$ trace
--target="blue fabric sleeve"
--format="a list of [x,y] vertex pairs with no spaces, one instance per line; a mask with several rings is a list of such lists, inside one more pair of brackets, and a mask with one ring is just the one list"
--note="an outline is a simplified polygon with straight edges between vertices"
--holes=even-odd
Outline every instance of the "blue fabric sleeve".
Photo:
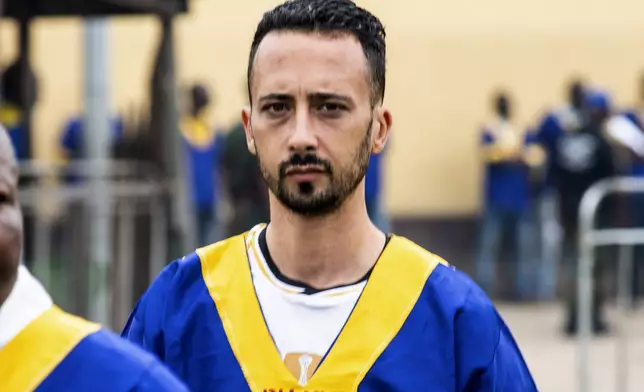
[[176,262],[173,262],[165,268],[155,280],[135,306],[129,317],[123,330],[121,336],[150,352],[156,355],[159,359],[164,360],[165,356],[164,333],[163,328],[166,316],[166,306],[173,278],[177,268]]
[[528,146],[533,145],[539,143],[537,132],[531,129],[527,129],[525,135],[525,145]]
[[544,118],[539,126],[536,131],[535,135],[535,139],[538,143],[546,145],[551,146],[554,141],[559,134],[563,132],[555,115],[549,114]]
[[527,366],[508,328],[497,312],[492,303],[478,287],[474,287],[471,292],[466,303],[456,319],[456,351],[457,373],[457,392],[536,392],[537,389]]
[[153,363],[145,374],[144,374],[135,387],[132,392],[189,392],[187,386],[162,365],[158,363]]
[[82,127],[81,121],[78,119],[71,119],[65,126],[61,135],[60,142],[61,147],[70,153],[75,153],[79,148],[79,133],[81,132],[80,128]]
[[536,386],[524,360],[509,330],[500,319],[501,326],[499,340],[492,361],[482,373],[480,377],[480,385],[478,389],[472,389],[466,391],[471,392],[513,392],[517,391],[532,392],[537,392]]
[[492,134],[487,130],[483,130],[482,134],[481,135],[481,142],[483,145],[487,145],[495,143],[494,142],[494,138]]

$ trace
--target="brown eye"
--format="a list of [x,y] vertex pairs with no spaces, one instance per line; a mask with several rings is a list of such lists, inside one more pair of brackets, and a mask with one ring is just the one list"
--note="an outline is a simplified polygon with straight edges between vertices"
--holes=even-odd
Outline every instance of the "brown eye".
[[348,110],[346,106],[342,104],[333,102],[327,102],[320,105],[317,110],[318,110],[319,115],[325,118],[330,119],[338,119],[343,117],[343,116]]
[[269,112],[271,113],[278,114],[288,110],[287,104],[283,103],[272,103],[270,104],[265,106],[264,110]]
[[344,106],[340,104],[334,103],[326,103],[322,105],[321,104],[320,110],[326,112],[336,112],[342,110],[344,110]]

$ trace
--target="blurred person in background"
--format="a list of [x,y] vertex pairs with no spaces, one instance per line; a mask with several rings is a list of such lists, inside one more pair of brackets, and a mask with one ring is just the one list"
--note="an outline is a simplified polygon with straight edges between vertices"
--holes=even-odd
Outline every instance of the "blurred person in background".
[[585,98],[585,84],[580,78],[572,78],[568,83],[566,89],[566,103],[547,112],[535,131],[535,140],[544,148],[546,155],[543,183],[538,187],[534,198],[538,212],[536,221],[538,225],[542,271],[551,271],[550,276],[544,276],[538,289],[539,298],[543,300],[552,300],[556,298],[559,260],[561,259],[562,230],[559,220],[559,211],[557,193],[554,187],[552,172],[557,139],[564,133],[576,131],[586,123]]
[[22,214],[18,198],[18,170],[15,156],[8,135],[4,129],[0,129],[0,258],[0,382],[3,391],[24,391],[55,392],[59,391],[160,392],[188,392],[187,388],[154,357],[98,325],[66,313],[54,305],[50,296],[24,265],[19,265],[23,239]]
[[[89,281],[85,278],[90,274],[91,265],[88,261],[91,257],[89,243],[87,237],[91,223],[89,218],[91,210],[87,200],[73,198],[65,201],[66,212],[59,215],[55,223],[57,237],[72,251],[60,254],[53,258],[52,267],[54,271],[65,271],[66,278],[71,280],[77,289],[78,295],[69,298],[69,306],[75,313],[84,315],[88,314],[87,303],[85,299],[91,290]],[[94,174],[87,171],[88,166],[81,163],[90,158],[87,150],[86,129],[86,120],[83,114],[70,117],[65,124],[59,137],[58,151],[65,165],[62,175],[62,182],[67,186],[75,187],[87,183],[88,177]],[[113,148],[124,137],[124,121],[119,114],[110,116],[109,122],[110,142],[110,159]],[[109,173],[100,173],[105,178],[110,178]]]
[[208,89],[203,84],[196,84],[189,89],[186,111],[183,117],[180,129],[186,148],[186,164],[191,192],[191,200],[199,245],[203,246],[221,238],[217,208],[219,191],[219,172],[220,152],[224,138],[221,132],[217,132],[210,119],[214,105]]
[[[2,73],[1,79],[2,83],[2,101],[0,104],[0,122],[8,132],[15,150],[16,157],[19,162],[27,159],[29,154],[27,142],[27,131],[24,127],[24,116],[26,107],[25,102],[24,92],[22,88],[22,75],[23,69],[20,58],[9,65]],[[28,76],[30,103],[32,107],[36,104],[38,97],[38,82],[32,69],[29,66]]]
[[536,277],[534,271],[536,259],[534,250],[535,232],[530,212],[530,173],[526,160],[530,137],[512,122],[512,102],[507,93],[502,92],[495,95],[493,99],[494,120],[485,127],[481,135],[482,156],[485,163],[483,214],[482,218],[480,240],[476,265],[476,275],[478,283],[490,295],[494,294],[497,263],[504,233],[512,233],[514,240],[516,275],[514,287],[514,298],[527,300],[533,298]]
[[[631,108],[622,113],[631,123],[637,127],[637,132],[635,135],[631,130],[631,135],[627,139],[622,141],[621,144],[627,147],[630,152],[628,166],[625,171],[626,174],[637,178],[644,178],[644,71],[640,76],[637,87],[638,97],[637,103]],[[644,295],[644,245],[635,245],[634,250],[633,279],[632,293],[633,298],[637,303]],[[644,227],[644,194],[639,193],[628,196],[629,200],[629,208],[630,225],[640,228]]]
[[[87,145],[85,138],[85,120],[83,115],[70,117],[65,124],[61,133],[59,140],[60,151],[63,158],[67,163],[72,163],[88,159]],[[124,137],[124,122],[121,115],[113,115],[110,119],[110,152],[114,145]],[[76,170],[68,169],[64,179],[67,184],[74,184],[80,182],[85,176],[85,174],[79,173]]]
[[27,147],[25,141],[25,131],[23,125],[23,111],[21,103],[20,85],[18,85],[19,79],[17,79],[19,70],[16,63],[5,70],[2,75],[2,92],[3,96],[0,105],[0,124],[6,129],[11,139],[18,161],[21,161],[27,158]]
[[[221,155],[221,170],[224,186],[227,191],[230,204],[232,210],[230,219],[226,227],[226,236],[233,236],[244,232],[259,223],[268,221],[269,215],[268,194],[255,156],[248,151],[245,129],[241,121],[233,126],[226,136]],[[248,96],[248,87],[244,81],[244,95]]]
[[587,118],[587,114],[585,108],[585,87],[583,82],[579,79],[574,79],[568,83],[567,94],[567,103],[564,105],[548,112],[543,119],[537,129],[537,135],[539,142],[543,144],[550,156],[556,149],[556,144],[561,134],[566,132],[575,131],[585,125]]
[[383,163],[385,152],[391,147],[386,147],[386,150],[379,154],[372,154],[369,163],[365,178],[365,192],[367,211],[371,219],[380,230],[386,233],[390,232],[389,218],[384,203],[383,188],[382,184],[384,180]]
[[[588,117],[587,123],[576,131],[562,132],[555,141],[555,148],[552,165],[552,182],[559,198],[559,219],[563,228],[563,257],[566,268],[567,312],[564,328],[565,333],[571,335],[576,334],[578,328],[577,321],[577,270],[579,254],[578,245],[578,223],[580,202],[585,192],[598,181],[612,176],[616,173],[612,147],[606,136],[606,125],[611,115],[610,99],[606,93],[598,91],[588,91],[585,98]],[[607,326],[603,316],[604,295],[599,284],[595,284],[593,293],[592,328],[595,333],[607,333]],[[605,205],[598,212],[599,225],[605,225],[614,211]],[[600,270],[597,267],[595,274]]]
[[26,151],[26,147],[24,141],[24,130],[22,124],[22,111],[18,105],[5,99],[0,105],[0,124],[5,128],[9,135],[16,152],[16,158],[20,161],[24,160],[27,156]]
[[534,237],[530,246],[531,260],[536,264],[534,268],[530,268],[531,273],[535,274],[534,283],[531,287],[532,293],[531,299],[539,301],[550,301],[555,298],[558,279],[558,260],[543,257],[543,235],[540,231],[541,217],[541,208],[540,199],[546,183],[547,163],[547,153],[539,142],[536,129],[527,129],[525,141],[524,161],[527,167],[529,187],[528,196],[530,202],[527,211],[532,227]]
[[242,111],[247,150],[252,153],[270,192],[270,223],[257,225],[245,233],[201,249],[171,263],[152,284],[133,310],[122,335],[160,356],[196,392],[237,391],[422,391],[427,389],[458,392],[537,391],[531,376],[511,333],[490,300],[467,276],[407,239],[379,231],[366,212],[364,178],[371,154],[382,153],[390,133],[393,116],[384,106],[386,59],[385,30],[378,18],[349,0],[290,0],[265,13],[256,30],[250,50],[248,65],[249,104]]

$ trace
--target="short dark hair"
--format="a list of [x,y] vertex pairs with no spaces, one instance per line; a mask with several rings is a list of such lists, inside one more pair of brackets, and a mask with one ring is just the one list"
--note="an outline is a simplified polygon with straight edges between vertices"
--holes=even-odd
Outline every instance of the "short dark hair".
[[496,91],[493,97],[495,107],[496,106],[497,106],[509,103],[511,100],[511,98],[508,92],[504,90],[499,90],[497,91]]
[[574,108],[581,109],[584,105],[586,90],[584,80],[577,76],[574,76],[568,80],[568,93],[568,99],[570,103]]
[[493,96],[493,108],[495,113],[505,118],[509,118],[511,114],[512,99],[509,93],[505,90],[497,90]]
[[192,105],[197,106],[203,106],[207,105],[211,98],[207,87],[204,84],[198,83],[190,86],[190,97],[192,101]]
[[248,93],[250,101],[254,58],[261,42],[267,34],[273,31],[294,31],[332,33],[347,33],[353,35],[360,42],[370,69],[372,89],[371,95],[373,104],[384,99],[386,64],[386,55],[385,30],[379,19],[365,9],[358,7],[352,0],[289,0],[265,13],[256,30],[251,47],[247,72]]

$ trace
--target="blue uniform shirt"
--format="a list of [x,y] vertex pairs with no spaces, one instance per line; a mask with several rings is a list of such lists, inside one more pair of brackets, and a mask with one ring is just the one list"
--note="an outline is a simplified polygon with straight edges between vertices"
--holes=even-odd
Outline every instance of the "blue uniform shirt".
[[280,356],[266,325],[253,285],[244,234],[206,247],[172,263],[161,273],[133,310],[122,335],[154,353],[188,384],[193,392],[332,391],[380,392],[385,391],[480,392],[537,392],[534,382],[510,332],[490,301],[472,281],[437,257],[402,237],[392,237],[373,270],[359,300],[344,327],[312,376],[304,386],[291,374]]
[[0,351],[0,382],[3,392],[23,392],[27,391],[48,392],[188,392],[187,387],[153,356],[94,324],[67,314],[53,306],[33,321],[5,346]]
[[[527,209],[530,197],[530,192],[529,175],[527,167],[521,160],[513,161],[487,162],[485,166],[484,197],[485,208],[514,213],[519,213],[523,212]],[[498,137],[497,133],[488,128],[483,131],[482,136],[482,141],[483,146],[494,146],[498,141]],[[519,148],[525,148],[528,143],[527,135],[522,142],[519,142]],[[517,136],[517,138],[522,138],[522,136]]]

